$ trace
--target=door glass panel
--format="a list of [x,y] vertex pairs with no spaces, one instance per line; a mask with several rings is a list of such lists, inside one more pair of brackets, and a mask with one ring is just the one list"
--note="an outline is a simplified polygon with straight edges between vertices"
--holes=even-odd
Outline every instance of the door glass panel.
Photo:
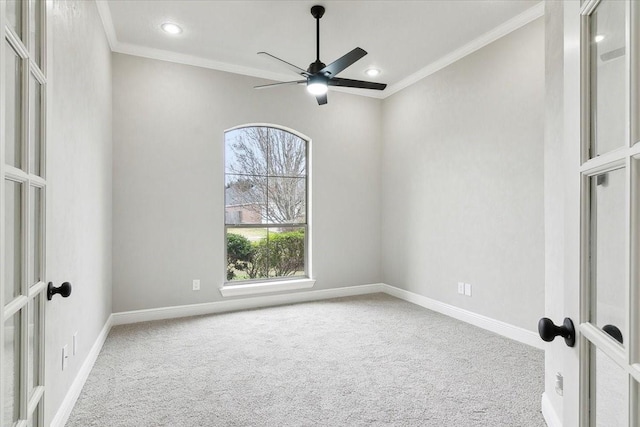
[[29,47],[31,59],[39,66],[41,66],[41,22],[42,4],[40,0],[30,0],[29,3],[30,38]]
[[626,169],[618,169],[591,178],[592,198],[591,212],[592,224],[591,250],[593,303],[591,315],[591,322],[603,329],[612,337],[617,334],[616,329],[622,337],[625,344],[629,336],[626,329],[625,264],[625,245],[626,240],[625,215]]
[[20,328],[21,324],[20,319],[21,313],[20,311],[4,323],[5,330],[3,348],[3,377],[4,397],[3,401],[4,409],[4,416],[2,422],[2,426],[11,426],[13,422],[17,420],[19,416],[19,388],[20,332]]
[[30,264],[31,268],[29,285],[33,285],[37,283],[41,280],[41,245],[42,238],[41,225],[41,202],[42,190],[36,187],[32,187],[30,197],[30,226],[31,232],[30,236],[31,240],[30,251]]
[[595,400],[595,414],[591,414],[595,419],[592,425],[599,427],[605,427],[626,426],[627,412],[627,397],[629,386],[629,379],[624,369],[619,366],[610,358],[599,349],[592,345],[593,369],[591,376],[591,395]]
[[40,295],[38,295],[29,302],[28,311],[28,354],[27,379],[28,395],[31,396],[34,389],[38,384],[39,340],[40,330],[39,332]]
[[5,87],[6,91],[5,106],[5,145],[6,163],[12,166],[20,168],[22,151],[21,146],[21,128],[22,100],[21,96],[22,86],[21,74],[22,68],[22,60],[8,42],[5,47],[6,62],[5,69],[6,80]]
[[5,195],[6,199],[5,216],[5,231],[4,242],[5,246],[4,257],[4,271],[5,287],[4,291],[5,303],[8,303],[21,293],[22,263],[21,257],[22,249],[21,239],[22,225],[21,215],[22,213],[22,193],[21,195],[22,184],[9,180],[5,180]]
[[41,102],[41,86],[37,79],[32,75],[30,75],[30,88],[29,119],[30,123],[29,128],[29,141],[31,152],[29,162],[29,172],[41,176]]
[[6,0],[6,7],[7,21],[10,27],[14,29],[19,36],[21,35],[22,24],[21,20],[22,16],[21,9],[21,0]]
[[625,145],[626,114],[626,57],[627,53],[625,37],[625,18],[626,2],[614,0],[603,0],[592,15],[590,22],[591,78],[591,108],[592,112],[591,129],[591,156],[594,157]]

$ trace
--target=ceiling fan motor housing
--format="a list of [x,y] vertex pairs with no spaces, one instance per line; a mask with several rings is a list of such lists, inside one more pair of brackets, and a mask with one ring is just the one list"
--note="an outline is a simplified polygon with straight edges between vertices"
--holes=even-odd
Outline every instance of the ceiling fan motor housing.
[[326,65],[322,62],[318,60],[315,61],[309,65],[309,67],[307,71],[311,74],[315,74],[317,73],[326,67]]

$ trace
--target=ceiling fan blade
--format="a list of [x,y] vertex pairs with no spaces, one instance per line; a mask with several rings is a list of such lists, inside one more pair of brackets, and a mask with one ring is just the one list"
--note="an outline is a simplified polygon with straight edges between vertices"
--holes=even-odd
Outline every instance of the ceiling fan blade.
[[367,55],[367,52],[357,46],[356,48],[322,69],[319,73],[329,73],[330,77],[333,77],[366,55]]
[[305,70],[297,66],[277,57],[266,52],[258,52],[258,55],[264,55],[271,58],[276,60],[284,64],[293,71],[303,76],[307,77],[311,74]]
[[318,105],[322,105],[327,104],[328,100],[327,99],[327,95],[326,93],[321,95],[316,95],[316,100],[317,98]]
[[306,83],[306,80],[301,80],[299,81],[280,82],[276,83],[262,85],[254,86],[254,89],[261,89],[279,86],[291,85],[296,84],[301,84]]
[[340,78],[332,78],[326,83],[330,86],[348,87],[355,88],[369,89],[380,90],[384,90],[387,85],[382,83],[371,82],[356,80]]

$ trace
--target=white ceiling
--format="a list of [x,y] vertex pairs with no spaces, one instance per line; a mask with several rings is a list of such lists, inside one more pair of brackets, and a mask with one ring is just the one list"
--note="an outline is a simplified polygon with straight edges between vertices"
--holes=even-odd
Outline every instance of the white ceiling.
[[[318,4],[325,6],[326,12],[321,21],[321,60],[327,65],[357,46],[366,50],[369,54],[343,72],[339,77],[377,81],[390,84],[383,93],[360,90],[365,95],[384,97],[453,61],[542,15],[544,6],[537,0],[360,1],[320,1],[316,0],[272,1],[112,0],[100,0],[98,5],[113,51],[179,62],[278,80],[295,80],[300,76],[256,53],[263,50],[306,69],[315,59],[315,21],[310,12],[311,5]],[[184,29],[180,35],[172,36],[161,31],[160,24],[170,21],[178,24]],[[366,77],[364,70],[371,66],[381,69],[383,74],[375,78]]]

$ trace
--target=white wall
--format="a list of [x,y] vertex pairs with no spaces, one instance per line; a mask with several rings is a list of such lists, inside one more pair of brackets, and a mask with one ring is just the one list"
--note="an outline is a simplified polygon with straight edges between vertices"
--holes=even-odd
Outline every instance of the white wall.
[[[94,2],[78,0],[56,1],[48,3],[49,29],[49,73],[47,149],[48,153],[47,232],[47,279],[57,286],[65,280],[73,284],[73,294],[66,300],[57,296],[46,304],[46,395],[45,426],[49,424],[111,312],[112,168],[111,109],[111,55],[97,10]],[[61,372],[61,348],[66,344],[71,350],[72,334],[78,331],[78,354],[70,357],[67,370]]]
[[[317,281],[314,290],[379,282],[380,276],[380,200],[381,104],[380,100],[334,92],[329,93],[329,104],[321,107],[300,87],[286,87],[270,90],[255,91],[252,86],[265,82],[258,79],[184,65],[118,54],[113,55],[114,136],[114,269],[113,312],[207,302],[221,299],[219,289],[225,277],[223,220],[223,145],[225,129],[246,123],[272,123],[294,129],[312,138],[313,273]],[[191,291],[192,279],[201,279],[201,291]]]
[[[544,312],[544,59],[544,21],[538,19],[383,101],[382,200],[382,258],[384,282],[459,307],[530,330],[536,330],[537,321]],[[473,285],[473,297],[456,294],[459,280]]]

